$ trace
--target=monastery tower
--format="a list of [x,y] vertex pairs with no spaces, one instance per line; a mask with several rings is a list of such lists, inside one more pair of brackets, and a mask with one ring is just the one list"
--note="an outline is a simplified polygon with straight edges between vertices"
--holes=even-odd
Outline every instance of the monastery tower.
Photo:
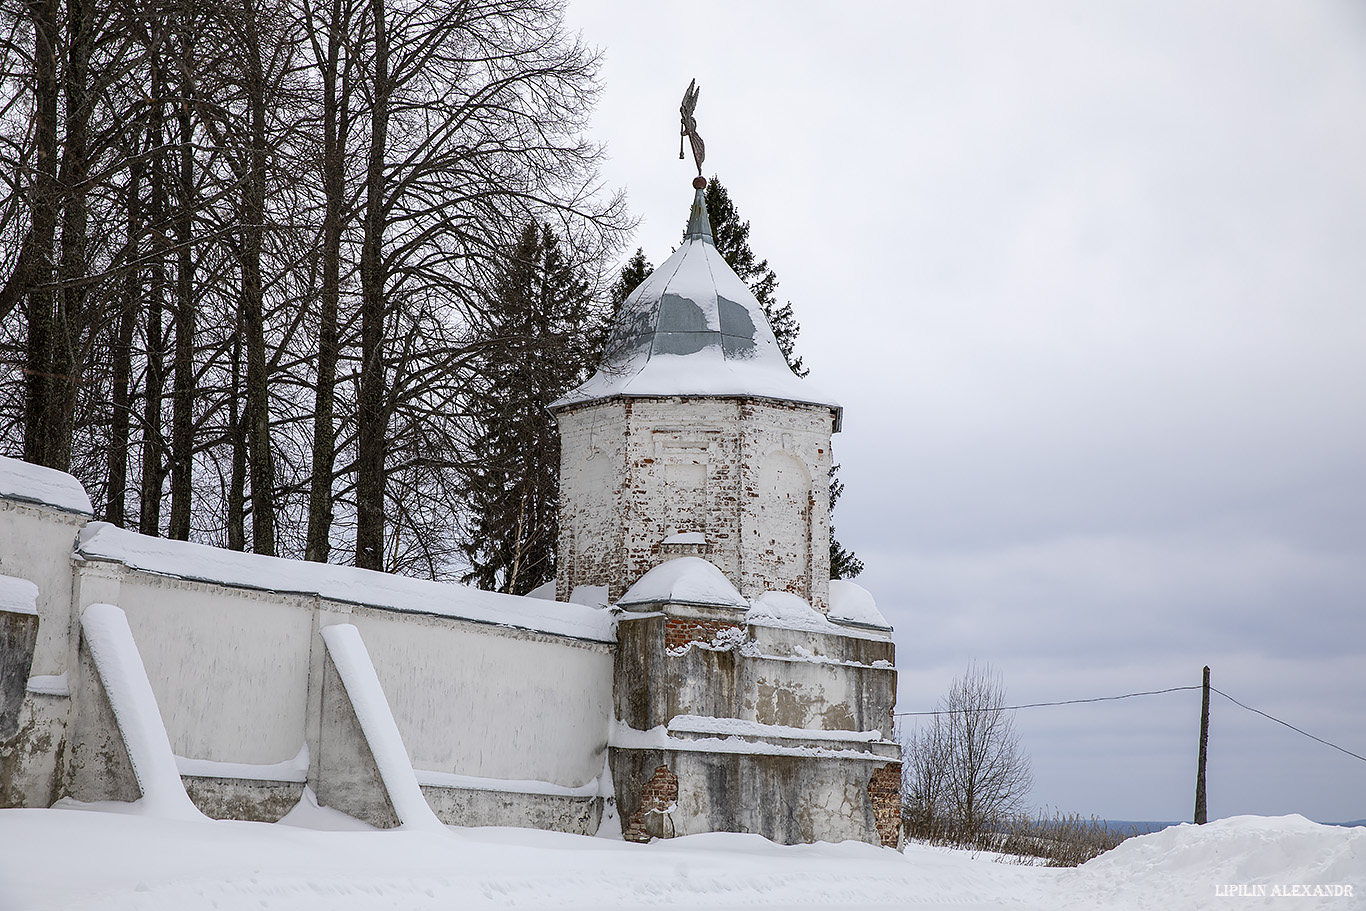
[[553,406],[562,436],[558,599],[612,604],[617,621],[609,763],[623,836],[633,841],[710,831],[754,832],[783,843],[852,838],[894,846],[899,840],[899,750],[890,738],[896,679],[890,629],[862,588],[829,579],[829,480],[832,433],[839,428],[840,408],[792,373],[760,305],[715,247],[700,176],[683,245],[628,297],[616,318],[600,370]]
[[840,408],[791,372],[759,302],[716,250],[701,187],[697,188],[683,245],[628,297],[616,318],[599,371],[553,406],[562,436],[558,598],[565,601],[579,585],[606,586],[613,601],[652,567],[684,553],[706,556],[747,599],[771,590],[796,594],[824,612],[829,605],[829,478],[832,432],[839,430]]

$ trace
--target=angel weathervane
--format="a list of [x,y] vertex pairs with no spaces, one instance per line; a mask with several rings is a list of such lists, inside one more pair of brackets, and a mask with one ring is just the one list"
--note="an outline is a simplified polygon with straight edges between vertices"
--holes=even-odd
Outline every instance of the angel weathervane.
[[681,121],[680,134],[680,160],[684,159],[683,137],[687,138],[690,144],[698,171],[698,179],[702,178],[702,164],[705,159],[705,147],[702,139],[696,131],[697,125],[693,115],[700,92],[694,78],[685,92],[680,108]]

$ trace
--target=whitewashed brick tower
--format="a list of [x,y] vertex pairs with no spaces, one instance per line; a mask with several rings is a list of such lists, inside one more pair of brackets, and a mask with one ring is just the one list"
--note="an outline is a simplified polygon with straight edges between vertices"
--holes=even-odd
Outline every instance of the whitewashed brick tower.
[[832,611],[828,556],[830,439],[840,420],[840,408],[791,372],[758,302],[714,247],[700,179],[683,245],[630,295],[615,321],[602,367],[584,384],[553,405],[562,439],[558,597],[565,600],[580,586],[605,586],[618,612],[609,759],[623,838],[634,841],[713,831],[752,832],[785,843],[855,839],[891,846],[899,844],[899,749],[889,738],[896,679],[890,630],[875,610],[861,621],[850,616],[844,588]]
[[683,553],[705,556],[748,599],[769,591],[790,592],[826,612],[829,602],[829,476],[832,433],[839,429],[840,407],[791,372],[758,301],[716,250],[699,180],[683,245],[629,296],[616,318],[601,367],[591,379],[552,405],[562,438],[557,598],[565,601],[578,586],[607,586],[613,601],[652,567]]

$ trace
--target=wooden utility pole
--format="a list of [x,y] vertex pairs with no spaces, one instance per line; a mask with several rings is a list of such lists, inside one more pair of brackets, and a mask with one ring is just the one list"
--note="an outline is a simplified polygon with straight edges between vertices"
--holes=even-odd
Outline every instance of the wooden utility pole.
[[1206,665],[1203,670],[1202,703],[1194,818],[1195,824],[1205,824],[1207,820],[1206,791],[1206,774],[1210,693],[1210,668]]

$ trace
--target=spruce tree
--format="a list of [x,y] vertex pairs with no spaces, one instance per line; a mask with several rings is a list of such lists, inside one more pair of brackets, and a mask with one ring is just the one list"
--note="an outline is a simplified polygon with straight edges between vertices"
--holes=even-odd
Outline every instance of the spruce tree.
[[727,191],[714,174],[703,193],[717,250],[759,301],[780,348],[793,372],[802,378],[810,371],[803,366],[801,357],[794,355],[796,338],[800,330],[790,301],[778,306],[775,296],[779,280],[766,260],[758,260],[749,245],[750,222],[741,219]]
[[[710,220],[716,248],[726,262],[746,284],[762,306],[780,348],[796,376],[806,376],[809,372],[799,356],[794,356],[795,342],[800,329],[790,301],[780,306],[776,305],[777,276],[766,260],[759,260],[749,245],[750,222],[742,220],[724,185],[713,175],[704,192],[704,199]],[[863,564],[854,553],[843,547],[835,537],[832,522],[830,541],[830,578],[847,579],[857,576],[863,570]],[[832,514],[844,484],[837,478],[838,465],[832,467],[830,475],[830,506]]]
[[[854,553],[845,549],[835,538],[835,529],[832,521],[830,529],[830,578],[835,579],[851,579],[859,575],[864,570],[864,564]],[[831,465],[829,474],[830,488],[830,507],[832,515],[838,500],[843,493],[844,485],[837,475],[839,464]]]
[[497,271],[487,294],[488,321],[482,381],[469,406],[478,429],[474,449],[479,455],[478,467],[469,474],[467,496],[472,509],[460,545],[470,568],[461,580],[489,589],[522,595],[554,577],[558,522],[559,436],[547,406],[583,380],[591,367],[606,321],[601,306],[593,303],[588,279],[567,259],[552,229],[532,223],[527,225]]
[[609,299],[612,314],[615,315],[627,298],[653,271],[653,266],[645,256],[642,248],[638,248],[636,252],[623,266],[617,279],[609,289]]

